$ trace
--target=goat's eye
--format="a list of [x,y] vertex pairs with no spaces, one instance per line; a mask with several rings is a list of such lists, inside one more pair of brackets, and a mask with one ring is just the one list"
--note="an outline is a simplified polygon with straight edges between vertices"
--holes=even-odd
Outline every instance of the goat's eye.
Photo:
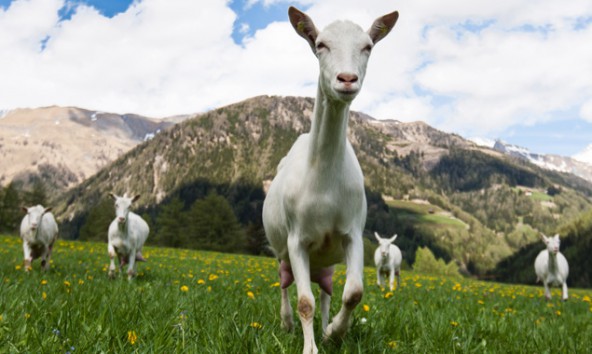
[[365,46],[362,51],[365,52],[369,53],[369,51],[370,53],[372,49],[372,45],[369,44]]
[[316,46],[316,50],[319,51],[323,49],[327,49],[328,51],[328,46],[324,43],[323,42],[319,42]]

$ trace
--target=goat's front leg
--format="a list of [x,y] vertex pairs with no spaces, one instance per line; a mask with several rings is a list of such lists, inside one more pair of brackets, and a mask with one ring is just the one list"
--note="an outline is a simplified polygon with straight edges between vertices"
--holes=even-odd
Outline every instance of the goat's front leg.
[[321,296],[320,300],[321,304],[321,315],[323,334],[326,330],[328,325],[329,315],[330,305],[331,299],[331,295],[326,292],[323,290],[321,290]]
[[567,283],[564,281],[562,285],[562,299],[563,301],[567,301],[568,299],[568,292]]
[[136,254],[137,252],[135,248],[132,248],[128,256],[128,268],[127,270],[128,280],[132,280],[136,273],[135,268]]
[[377,284],[379,288],[382,288],[381,270],[381,269],[380,265],[378,268],[377,266]]
[[546,280],[543,280],[543,283],[545,291],[545,297],[547,300],[551,300],[551,293],[549,287],[549,286]]
[[297,307],[302,326],[304,340],[303,353],[308,354],[310,353],[315,354],[319,352],[315,342],[314,335],[313,321],[314,317],[315,305],[314,297],[311,289],[310,272],[310,262],[308,253],[301,243],[297,234],[288,236],[288,248],[291,268],[297,288],[298,298],[298,305]]
[[389,272],[389,287],[392,292],[394,290],[394,286],[395,270],[393,269],[392,268]]
[[355,308],[361,301],[363,293],[363,245],[361,235],[354,235],[349,239],[344,241],[345,258],[347,270],[346,271],[346,281],[342,298],[342,305],[340,311],[333,319],[331,324],[329,324],[324,334],[326,339],[341,338],[347,331],[351,314]]
[[33,258],[32,257],[32,252],[31,248],[27,242],[28,241],[23,241],[24,262],[24,271],[27,272],[32,269],[32,266],[31,266]]
[[115,257],[118,257],[118,263],[120,264],[119,258],[116,253],[115,248],[109,242],[108,247],[108,252],[110,260],[110,263],[108,273],[109,278],[113,279],[115,276]]
[[291,332],[294,326],[292,308],[290,303],[288,289],[283,287],[281,290],[281,308],[280,312],[282,321],[282,326],[286,331]]

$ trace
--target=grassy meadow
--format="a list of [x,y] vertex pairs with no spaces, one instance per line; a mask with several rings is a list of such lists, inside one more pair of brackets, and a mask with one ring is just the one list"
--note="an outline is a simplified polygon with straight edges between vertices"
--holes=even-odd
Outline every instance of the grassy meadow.
[[[25,273],[22,267],[22,249],[19,237],[0,236],[0,353],[299,353],[302,349],[301,328],[296,316],[296,333],[286,333],[281,329],[279,316],[280,294],[275,260],[268,258],[183,250],[145,247],[144,255],[149,261],[138,265],[139,276],[129,283],[123,275],[113,281],[107,278],[108,257],[105,244],[58,241],[55,247],[51,271],[42,273],[38,259],[34,262],[32,272]],[[351,328],[342,343],[321,343],[320,316],[318,309],[314,321],[320,353],[456,353],[584,353],[592,349],[592,290],[570,289],[570,301],[562,303],[558,289],[554,289],[552,302],[544,301],[542,287],[530,287],[466,280],[461,281],[403,271],[401,289],[393,292],[376,287],[374,269],[366,268],[364,297],[355,314]],[[335,290],[331,313],[336,314],[344,283],[344,268],[340,265],[334,278]],[[291,288],[291,294],[295,305],[295,287]]]

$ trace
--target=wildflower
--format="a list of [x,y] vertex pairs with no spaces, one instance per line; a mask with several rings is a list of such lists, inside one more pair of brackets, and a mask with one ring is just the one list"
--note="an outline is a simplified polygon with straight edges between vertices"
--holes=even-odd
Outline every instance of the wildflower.
[[19,270],[23,267],[20,265],[16,265],[15,268],[15,270]]
[[255,299],[254,293],[250,291],[248,291],[247,294],[248,297],[253,300]]
[[384,298],[387,299],[393,296],[393,293],[391,292],[387,292],[386,294],[385,292]]
[[55,327],[52,331],[53,334],[57,336],[61,335],[60,334],[60,333],[59,329],[55,329]]
[[280,285],[280,283],[278,282],[276,282],[270,285],[272,286],[269,287],[279,287]]
[[484,305],[484,301],[482,300],[478,300],[478,304],[483,305]]
[[218,275],[214,274],[210,274],[208,278],[209,281],[212,281],[217,279],[218,277]]
[[360,321],[361,324],[366,324],[367,323],[367,319],[365,318],[361,318]]
[[461,291],[462,289],[462,287],[460,283],[456,283],[453,288],[454,291]]
[[582,299],[582,301],[589,303],[591,303],[592,302],[591,298],[587,295],[585,295]]
[[416,285],[414,286],[418,288],[422,287],[422,284],[417,282],[413,285]]
[[72,284],[68,281],[64,281],[63,283],[66,287],[70,287],[71,285]]
[[183,292],[188,292],[189,290],[188,286],[184,285],[180,287],[180,290]]
[[47,280],[43,279],[41,282],[41,285],[46,285],[48,283]]
[[128,342],[133,345],[137,342],[137,335],[135,331],[128,331],[127,335],[128,337]]
[[458,327],[459,325],[459,323],[455,321],[450,321],[450,325],[453,327]]
[[555,312],[557,316],[561,316],[561,312],[562,311],[558,310]]
[[394,341],[390,341],[389,340],[388,345],[391,349],[396,349],[398,345],[397,341],[392,340]]
[[32,316],[31,315],[30,313],[25,313],[24,317],[26,318],[24,319],[28,319]]
[[253,328],[257,329],[261,329],[263,327],[262,324],[261,324],[257,322],[253,322],[249,325]]
[[83,285],[84,284],[84,280],[80,279],[79,278],[78,283],[79,285]]
[[42,299],[45,300],[46,300],[47,296],[46,292],[42,292]]
[[206,283],[205,282],[203,279],[199,279],[197,282],[198,285],[202,285]]
[[366,312],[368,312],[370,309],[369,305],[365,304],[363,306],[363,310]]

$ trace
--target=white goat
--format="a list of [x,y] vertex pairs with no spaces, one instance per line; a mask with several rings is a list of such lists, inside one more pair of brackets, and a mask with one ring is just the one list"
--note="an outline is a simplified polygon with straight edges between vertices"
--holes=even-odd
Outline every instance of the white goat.
[[377,284],[379,287],[383,287],[383,282],[382,277],[385,273],[389,275],[389,281],[390,291],[394,290],[394,281],[395,275],[397,280],[397,290],[400,286],[400,274],[402,259],[402,255],[400,250],[397,246],[392,244],[397,237],[396,233],[391,239],[384,239],[380,237],[378,233],[374,232],[375,236],[380,245],[375,252],[374,257],[377,273]]
[[54,243],[58,236],[58,226],[52,213],[50,212],[53,208],[44,208],[41,204],[30,208],[23,207],[22,209],[27,213],[22,220],[20,228],[20,235],[23,241],[24,261],[24,265],[25,271],[30,270],[32,261],[41,257],[41,265],[44,270],[49,270],[50,266],[50,259]]
[[125,194],[122,198],[110,192],[110,196],[115,200],[115,207],[116,217],[110,225],[108,233],[108,251],[110,259],[109,277],[113,278],[115,275],[115,266],[114,259],[117,255],[120,271],[123,265],[127,263],[128,267],[127,272],[130,281],[136,273],[136,261],[145,261],[141,253],[142,248],[149,234],[149,226],[140,216],[130,211],[129,209],[132,203],[139,199],[140,195],[130,198]]
[[568,290],[566,281],[569,273],[569,268],[567,260],[561,252],[559,252],[560,240],[558,233],[553,237],[548,237],[541,233],[541,239],[546,245],[547,249],[540,252],[535,261],[534,265],[537,278],[537,282],[542,280],[545,290],[545,296],[547,300],[551,300],[551,294],[549,289],[549,285],[555,285],[562,286],[562,300],[565,301],[568,299]]
[[[352,147],[346,136],[350,104],[361,89],[370,52],[373,46],[390,32],[398,17],[398,13],[394,12],[376,20],[367,33],[350,21],[338,21],[319,32],[310,18],[295,8],[290,6],[289,18],[297,33],[308,41],[320,64],[320,73],[311,131],[300,136],[280,164],[263,205],[263,224],[270,244],[280,262],[281,296],[281,314],[283,327],[289,330],[293,328],[292,310],[288,297],[287,288],[292,282],[296,283],[298,298],[298,312],[302,324],[304,340],[303,353],[317,353],[314,335],[313,322],[315,303],[311,287],[311,281],[319,283],[321,290],[321,304],[322,324],[325,338],[338,338],[346,333],[352,312],[361,300],[363,292],[363,249],[362,234],[366,217],[366,203],[363,174]],[[333,265],[345,259],[347,267],[346,281],[342,298],[342,306],[339,312],[328,326],[329,307],[332,290]]]

